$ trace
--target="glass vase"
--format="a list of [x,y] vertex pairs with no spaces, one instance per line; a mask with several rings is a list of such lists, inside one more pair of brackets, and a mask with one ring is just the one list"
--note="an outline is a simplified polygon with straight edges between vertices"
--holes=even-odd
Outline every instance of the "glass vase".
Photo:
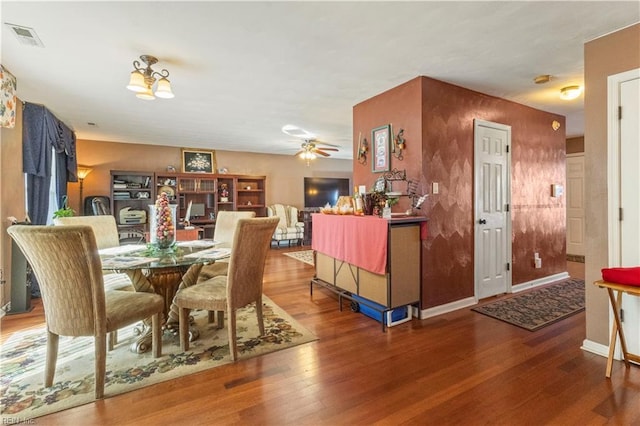
[[176,237],[177,211],[177,205],[172,204],[158,206],[154,205],[149,205],[150,215],[150,243],[159,249],[165,251],[171,249],[175,243]]

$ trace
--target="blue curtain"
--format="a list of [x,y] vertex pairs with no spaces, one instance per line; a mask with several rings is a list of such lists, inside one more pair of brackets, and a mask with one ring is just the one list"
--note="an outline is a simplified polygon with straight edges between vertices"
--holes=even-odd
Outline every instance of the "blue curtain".
[[49,190],[51,182],[51,170],[52,160],[56,165],[56,174],[55,179],[58,207],[62,207],[63,199],[67,194],[67,182],[77,182],[76,140],[74,132],[58,119],[44,106],[25,102],[23,113],[23,172],[27,174],[27,205],[28,213],[32,223],[37,225],[46,224],[49,201]]
[[[49,191],[51,180],[51,164],[55,160],[56,170],[55,178],[58,208],[62,206],[63,199],[67,194],[67,181],[77,182],[76,142],[75,133],[43,106],[29,103],[25,103],[23,111],[23,172],[27,174],[27,210],[32,224],[39,225],[46,225],[49,205]],[[40,297],[40,289],[34,275],[30,273],[31,281],[31,297]]]

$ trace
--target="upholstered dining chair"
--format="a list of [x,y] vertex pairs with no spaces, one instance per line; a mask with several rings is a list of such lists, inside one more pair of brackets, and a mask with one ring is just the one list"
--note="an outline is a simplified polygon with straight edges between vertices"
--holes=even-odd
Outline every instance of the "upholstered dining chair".
[[183,351],[188,350],[189,344],[189,309],[202,309],[211,312],[217,312],[218,328],[222,328],[224,324],[224,311],[228,314],[228,329],[230,356],[233,361],[237,360],[236,323],[236,309],[255,303],[260,335],[264,335],[264,325],[262,313],[262,299],[263,277],[265,262],[270,246],[271,237],[279,221],[279,218],[246,218],[238,220],[234,236],[228,272],[227,276],[217,276],[205,281],[178,291],[174,300],[179,309],[179,320],[180,344]]
[[[217,215],[213,239],[219,243],[216,247],[225,248],[232,248],[234,235],[237,224],[240,219],[247,218],[251,218],[255,217],[255,211],[219,211]],[[201,282],[219,275],[226,275],[228,270],[228,259],[222,259],[208,265],[204,265],[200,272],[197,281]]]
[[98,249],[101,249],[115,247],[120,245],[117,225],[114,216],[108,215],[99,215],[95,216],[79,216],[54,218],[54,225],[58,226],[65,225],[83,225],[90,226],[94,233]]
[[100,400],[104,395],[107,341],[107,334],[122,327],[152,317],[152,349],[154,357],[161,356],[161,327],[164,304],[163,297],[154,293],[122,291],[104,291],[101,264],[95,237],[90,226],[39,226],[15,225],[8,228],[8,232],[26,257],[40,285],[47,332],[47,344],[45,374],[45,386],[50,387],[53,383],[58,351],[59,336],[94,336],[95,354],[95,397]]
[[[96,216],[82,216],[64,217],[54,218],[54,226],[83,225],[90,226],[94,233],[98,249],[102,249],[120,246],[118,228],[114,216],[108,215],[100,215]],[[105,290],[133,290],[132,283],[126,274],[122,273],[108,272],[104,272],[104,278]]]

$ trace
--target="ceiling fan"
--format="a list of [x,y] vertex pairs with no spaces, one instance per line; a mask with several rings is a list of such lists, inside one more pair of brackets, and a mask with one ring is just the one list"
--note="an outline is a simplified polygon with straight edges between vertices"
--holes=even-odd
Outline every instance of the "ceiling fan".
[[337,152],[338,150],[335,145],[323,142],[317,141],[313,134],[305,130],[293,125],[286,125],[281,129],[285,134],[304,140],[301,144],[301,149],[297,152],[294,155],[306,160],[307,165],[309,165],[311,160],[315,159],[319,155],[324,157],[328,157],[331,155],[326,151],[333,151]]

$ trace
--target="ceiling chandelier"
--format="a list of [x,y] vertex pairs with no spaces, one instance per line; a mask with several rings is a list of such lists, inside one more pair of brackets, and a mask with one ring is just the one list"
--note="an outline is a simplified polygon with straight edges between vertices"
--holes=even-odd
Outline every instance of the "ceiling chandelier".
[[[135,70],[131,72],[130,80],[127,89],[136,92],[136,97],[146,100],[152,100],[156,97],[167,99],[173,98],[174,95],[171,89],[170,81],[168,79],[169,73],[165,68],[158,72],[154,70],[150,67],[159,61],[156,57],[149,55],[141,55],[140,58],[147,68],[141,67],[140,61],[134,60],[133,63]],[[157,84],[154,92],[153,87],[157,80]]]

